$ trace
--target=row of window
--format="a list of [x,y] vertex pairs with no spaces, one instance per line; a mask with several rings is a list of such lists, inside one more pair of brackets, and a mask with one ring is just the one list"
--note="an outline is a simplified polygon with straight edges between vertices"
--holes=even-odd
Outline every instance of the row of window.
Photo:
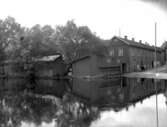
[[[123,48],[118,48],[118,56],[123,56],[124,52],[123,53]],[[114,56],[115,54],[115,50],[113,49],[111,49],[109,53],[110,56]]]

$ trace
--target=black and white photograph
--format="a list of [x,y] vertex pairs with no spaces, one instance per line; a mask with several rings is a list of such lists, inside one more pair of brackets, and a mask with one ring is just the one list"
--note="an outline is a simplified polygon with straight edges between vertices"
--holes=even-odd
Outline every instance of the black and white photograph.
[[167,127],[167,0],[0,0],[0,127]]

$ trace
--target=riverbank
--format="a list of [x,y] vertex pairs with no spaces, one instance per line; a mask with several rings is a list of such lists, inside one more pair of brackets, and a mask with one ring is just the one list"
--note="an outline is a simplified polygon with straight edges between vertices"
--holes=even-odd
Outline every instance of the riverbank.
[[141,72],[137,72],[127,73],[123,75],[123,77],[134,78],[144,78],[159,79],[167,79],[167,65],[163,65],[165,66],[158,67],[147,71]]

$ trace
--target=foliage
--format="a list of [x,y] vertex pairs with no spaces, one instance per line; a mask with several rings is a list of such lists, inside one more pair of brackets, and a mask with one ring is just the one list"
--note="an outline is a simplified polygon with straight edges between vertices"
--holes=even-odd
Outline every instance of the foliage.
[[[69,126],[78,127],[88,126],[92,123],[91,122],[99,118],[99,109],[90,105],[89,107],[87,104],[80,101],[74,96],[64,91],[63,96],[63,98],[54,95],[60,90],[55,91],[51,94],[47,95],[42,92],[43,91],[48,92],[51,90],[41,88],[41,84],[39,84],[35,89],[39,89],[38,94],[31,91],[24,91],[20,88],[18,86],[19,83],[17,79],[14,85],[9,85],[13,88],[11,88],[6,91],[3,89],[7,89],[5,84],[1,89],[0,98],[0,126],[3,127],[18,127],[22,125],[22,123],[29,123],[27,124],[33,123],[35,127],[36,126],[40,126],[44,123],[48,124],[53,122],[54,120],[55,122],[55,126],[57,125],[60,127],[65,127]],[[9,84],[13,84],[14,80],[10,82],[6,82]],[[22,86],[23,85],[21,81],[20,86]]]
[[163,41],[165,42],[161,45],[161,48],[166,49],[167,47],[167,41]]
[[55,39],[59,46],[59,49],[61,53],[65,55],[65,56],[68,61],[72,61],[77,58],[86,55],[90,54],[89,53],[94,51],[98,49],[95,49],[101,45],[101,40],[94,34],[91,31],[87,26],[83,26],[77,27],[73,20],[72,21],[68,21],[66,25],[64,26],[58,26],[56,30],[56,37]]
[[82,56],[87,55],[92,52],[97,53],[106,51],[103,49],[105,49],[101,42],[101,39],[98,37],[93,33],[91,31],[87,26],[77,26],[74,22],[73,20],[67,22],[66,25],[62,26],[58,26],[54,29],[49,25],[41,26],[38,24],[34,26],[31,28],[27,28],[22,26],[18,23],[16,22],[14,18],[10,17],[8,17],[4,20],[0,20],[0,56],[1,60],[10,59],[20,60],[24,60],[28,58],[29,57],[35,57],[44,55],[56,53],[58,52],[62,54],[67,62],[73,61],[75,59]]

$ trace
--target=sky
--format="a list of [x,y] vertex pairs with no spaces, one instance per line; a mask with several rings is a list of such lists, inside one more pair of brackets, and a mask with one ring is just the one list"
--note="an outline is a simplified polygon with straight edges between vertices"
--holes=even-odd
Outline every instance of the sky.
[[133,38],[137,41],[142,40],[144,44],[147,41],[150,45],[154,45],[154,26],[157,21],[157,45],[160,46],[167,38],[167,10],[165,10],[164,6],[160,6],[161,4],[159,1],[156,5],[156,0],[0,0],[1,4],[0,5],[0,19],[4,19],[8,16],[11,16],[15,18],[17,22],[21,24],[22,26],[31,27],[36,24],[44,25],[48,24],[54,27],[57,25],[65,25],[66,22],[73,19],[78,26],[86,25],[94,32],[103,39],[111,39],[114,35],[123,37],[127,35],[129,39]]

